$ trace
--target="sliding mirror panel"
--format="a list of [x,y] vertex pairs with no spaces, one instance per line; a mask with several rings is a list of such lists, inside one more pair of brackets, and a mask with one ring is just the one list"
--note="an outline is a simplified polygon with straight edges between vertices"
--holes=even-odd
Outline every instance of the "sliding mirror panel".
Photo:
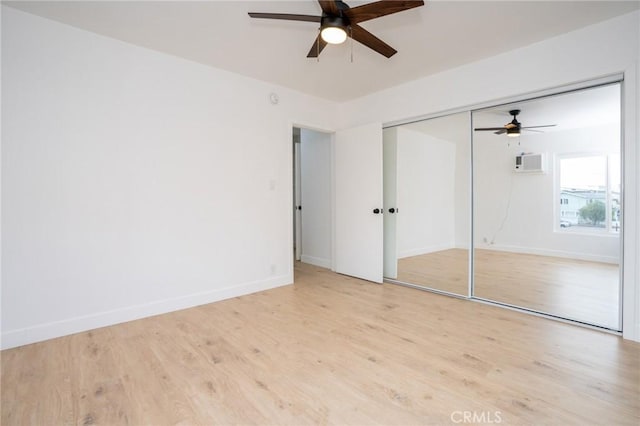
[[384,129],[383,136],[384,202],[384,275],[387,280],[464,296],[469,296],[470,226],[471,219],[470,186],[470,112],[465,112]]
[[621,195],[621,114],[620,84],[612,84],[473,112],[474,206],[474,266],[473,297],[492,301],[614,330],[620,330]]

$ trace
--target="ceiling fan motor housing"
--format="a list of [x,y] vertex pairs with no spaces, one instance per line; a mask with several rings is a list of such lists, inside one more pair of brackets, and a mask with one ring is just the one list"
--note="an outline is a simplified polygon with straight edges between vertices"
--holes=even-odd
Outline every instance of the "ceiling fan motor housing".
[[349,26],[349,22],[348,18],[344,17],[336,16],[323,16],[321,20],[321,28],[323,29],[329,27],[335,27],[344,29],[346,31],[347,27]]
[[510,123],[512,125],[512,129],[507,129],[510,130],[515,129],[512,133],[519,133],[519,131],[517,132],[515,130],[520,130],[521,124],[517,119],[517,115],[521,112],[519,111],[521,110],[518,109],[514,110],[510,110],[508,113],[514,117]]

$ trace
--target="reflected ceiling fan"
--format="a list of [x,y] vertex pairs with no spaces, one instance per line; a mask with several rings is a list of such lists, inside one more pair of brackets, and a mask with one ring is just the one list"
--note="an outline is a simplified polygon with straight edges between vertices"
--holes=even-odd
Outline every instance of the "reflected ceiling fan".
[[505,134],[510,137],[516,137],[521,135],[521,131],[538,132],[543,132],[535,129],[542,128],[553,127],[557,124],[544,125],[530,126],[524,127],[517,119],[517,117],[521,111],[517,109],[513,110],[509,110],[509,114],[513,116],[512,121],[508,123],[501,127],[475,128],[474,131],[494,131],[494,133],[498,135]]
[[322,16],[276,13],[260,13],[248,12],[249,16],[253,18],[274,19],[313,22],[320,24],[320,32],[306,57],[315,59],[328,44],[339,44],[343,42],[349,37],[357,41],[388,58],[394,55],[397,51],[358,24],[362,22],[424,5],[424,1],[379,1],[351,8],[341,0],[317,0],[322,10]]

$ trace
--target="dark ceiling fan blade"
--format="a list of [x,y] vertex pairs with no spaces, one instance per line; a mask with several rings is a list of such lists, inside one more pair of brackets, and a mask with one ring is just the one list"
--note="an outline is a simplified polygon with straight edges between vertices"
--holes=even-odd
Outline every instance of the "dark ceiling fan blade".
[[494,134],[499,135],[503,134],[507,132],[507,129],[504,128],[499,130],[495,132],[494,133]]
[[397,51],[387,44],[368,31],[356,24],[351,24],[351,37],[355,40],[388,58],[394,55]]
[[551,124],[553,125],[545,125],[533,126],[521,127],[521,129],[529,129],[540,128],[553,127],[558,126],[555,124]]
[[521,128],[522,131],[531,132],[539,133],[543,133],[545,132],[541,130],[537,130],[526,128]]
[[474,131],[506,131],[506,128],[502,127],[490,127],[486,128],[475,128]]
[[331,15],[339,15],[339,10],[338,6],[334,0],[317,0],[320,5],[324,13]]
[[296,14],[272,13],[259,13],[249,12],[248,15],[253,18],[272,19],[312,22],[321,23],[321,16],[304,15]]
[[307,58],[314,58],[318,57],[319,54],[324,48],[327,44],[327,42],[322,39],[320,35],[318,35],[313,44],[307,55]]
[[420,0],[416,1],[379,1],[359,6],[345,10],[344,14],[350,19],[351,23],[358,23],[410,9],[424,5],[424,1]]

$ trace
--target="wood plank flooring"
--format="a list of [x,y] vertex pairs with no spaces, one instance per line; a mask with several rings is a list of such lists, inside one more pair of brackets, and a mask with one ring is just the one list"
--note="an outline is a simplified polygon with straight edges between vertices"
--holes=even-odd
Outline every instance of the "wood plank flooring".
[[1,352],[1,425],[118,424],[147,425],[182,424],[222,425],[241,424],[278,425],[328,424],[351,425],[411,425],[460,423],[464,416],[479,423],[581,425],[637,425],[640,420],[640,345],[609,334],[494,307],[393,285],[378,285],[343,276],[313,266],[297,264],[295,285],[8,350]]
[[[475,249],[475,277],[474,296],[613,329],[619,329],[619,265],[563,258],[480,249]],[[451,249],[398,260],[398,280],[463,295],[468,295],[468,250]]]

